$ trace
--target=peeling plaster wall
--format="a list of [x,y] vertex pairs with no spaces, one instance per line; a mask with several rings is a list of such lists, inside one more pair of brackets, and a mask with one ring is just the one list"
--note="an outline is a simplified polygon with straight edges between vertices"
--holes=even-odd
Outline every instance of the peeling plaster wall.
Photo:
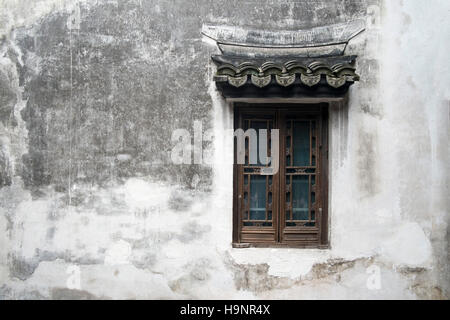
[[[38,299],[309,298],[363,298],[449,299],[450,276],[448,251],[450,68],[448,61],[450,25],[445,13],[450,11],[449,1],[327,1],[323,0],[281,1],[115,1],[99,0],[67,1],[45,0],[25,1],[0,0],[0,299]],[[366,19],[367,30],[349,42],[345,54],[358,54],[357,68],[362,80],[351,87],[347,103],[333,103],[330,110],[330,250],[272,249],[232,249],[232,175],[230,138],[223,135],[232,125],[232,110],[225,104],[211,79],[215,69],[209,57],[218,51],[214,43],[202,38],[200,32],[203,22],[273,30],[307,28],[357,19]],[[213,130],[214,142],[204,144],[205,152],[213,153],[213,165],[174,165],[170,160],[172,130],[182,128],[193,132],[194,121],[201,121],[203,130]],[[370,287],[371,269],[380,276],[380,286]]]

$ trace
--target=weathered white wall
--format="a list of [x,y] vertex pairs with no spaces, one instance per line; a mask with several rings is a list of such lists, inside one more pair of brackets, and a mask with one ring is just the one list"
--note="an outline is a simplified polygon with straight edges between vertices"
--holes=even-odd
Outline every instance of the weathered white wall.
[[[196,2],[198,13],[187,25],[193,25],[192,46],[177,47],[177,43],[187,35],[175,30],[165,42],[156,23],[150,34],[157,36],[153,46],[144,47],[131,54],[158,76],[159,69],[150,61],[154,59],[172,72],[185,74],[183,66],[191,63],[201,75],[190,90],[200,91],[199,95],[178,102],[184,116],[193,112],[192,119],[204,120],[204,127],[214,130],[214,162],[210,174],[196,169],[180,176],[170,171],[142,172],[126,162],[136,154],[121,149],[111,158],[106,155],[98,161],[126,164],[126,174],[111,166],[111,180],[66,177],[62,170],[47,184],[28,184],[22,173],[23,155],[29,154],[38,131],[22,111],[31,108],[30,100],[43,84],[23,83],[19,66],[26,65],[25,78],[39,75],[46,57],[24,47],[11,28],[19,28],[19,35],[33,32],[23,28],[46,23],[48,13],[69,12],[75,18],[79,15],[60,1],[3,1],[2,42],[0,60],[3,105],[13,105],[13,117],[0,123],[2,174],[12,180],[0,188],[0,296],[5,299],[48,298],[58,299],[71,298],[204,298],[282,298],[291,299],[314,298],[448,298],[450,287],[448,246],[449,200],[449,66],[448,61],[450,26],[446,14],[450,9],[448,1],[406,1],[357,2],[344,7],[348,12],[337,10],[327,2],[304,1],[317,16],[304,25],[298,21],[302,14],[301,4],[267,1],[276,17],[266,21],[254,2],[243,2],[246,8],[253,8],[251,22],[229,17],[242,9],[234,2],[227,5],[230,12],[218,13],[221,3],[209,10],[206,3]],[[338,22],[352,17],[367,18],[367,30],[350,41],[345,54],[356,54],[361,81],[351,87],[348,102],[331,105],[330,130],[330,249],[231,249],[232,217],[232,146],[224,131],[232,127],[232,111],[219,95],[212,80],[214,68],[208,56],[218,50],[214,44],[200,37],[202,18],[217,23],[236,23],[282,29]],[[161,101],[173,102],[179,92],[144,78],[142,84],[148,91],[127,93],[135,96],[145,95],[161,97],[143,108],[156,108]],[[144,9],[161,15],[164,23],[182,15],[173,6],[160,1],[143,2]],[[165,130],[155,123],[172,123],[174,128],[192,125],[174,116],[169,118],[153,114],[156,120],[147,124],[157,130]],[[105,141],[145,141],[146,137],[119,138],[112,128]],[[91,105],[103,101],[115,101],[114,93],[100,92]],[[371,271],[380,272],[380,288],[371,287]],[[63,130],[48,142],[58,146],[65,144]],[[56,104],[69,105],[77,112],[72,94],[69,99],[58,98]],[[129,1],[121,10],[131,12],[139,6],[139,1]],[[87,113],[94,123],[93,131],[101,120],[101,115]],[[139,110],[141,102],[133,100],[126,108]],[[194,110],[181,104],[194,104],[197,99],[200,106]],[[80,94],[95,99],[97,95],[83,90]],[[68,181],[69,189],[61,189],[59,176],[63,184]],[[85,1],[87,8],[95,8],[95,2]],[[135,130],[146,130],[141,123]],[[67,155],[56,153],[55,159]],[[178,79],[176,85],[187,85]],[[46,102],[35,102],[42,108]],[[105,36],[102,41],[115,41]]]

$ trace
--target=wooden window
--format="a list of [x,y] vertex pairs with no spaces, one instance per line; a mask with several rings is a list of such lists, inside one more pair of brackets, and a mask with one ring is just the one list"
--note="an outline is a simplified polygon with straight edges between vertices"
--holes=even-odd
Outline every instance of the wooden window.
[[[237,164],[237,144],[239,139],[235,139],[234,192],[233,243],[234,247],[306,247],[322,248],[328,245],[327,207],[328,169],[328,154],[327,123],[328,109],[327,104],[307,105],[261,105],[235,104],[235,129],[243,129],[244,133],[249,129],[268,129],[267,148],[270,157],[270,130],[279,128],[279,170],[273,174],[267,174],[267,168],[270,164],[266,164],[258,158],[256,164],[250,162],[250,135],[245,135],[245,163]],[[260,145],[258,140],[258,150]]]

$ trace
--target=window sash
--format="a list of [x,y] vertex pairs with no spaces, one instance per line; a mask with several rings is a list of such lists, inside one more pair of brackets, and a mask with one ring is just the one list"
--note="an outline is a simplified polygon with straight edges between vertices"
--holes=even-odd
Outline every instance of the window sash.
[[[276,246],[299,247],[326,247],[328,243],[327,218],[327,189],[328,183],[327,152],[327,120],[328,108],[327,104],[314,105],[305,105],[290,107],[283,105],[278,105],[273,107],[240,105],[235,105],[235,129],[241,128],[245,130],[251,127],[251,121],[271,121],[273,128],[279,129],[280,147],[279,158],[279,170],[275,175],[269,176],[253,172],[248,168],[259,169],[262,164],[252,165],[248,164],[242,165],[234,164],[234,191],[233,244],[237,247],[244,246],[256,246],[265,247]],[[298,152],[294,143],[297,138],[295,132],[297,125],[296,121],[300,124],[300,128],[305,132],[309,131],[308,137],[296,145],[304,150],[309,143],[308,154]],[[307,196],[302,198],[296,193],[300,187],[307,191]],[[305,156],[299,161],[294,157]],[[236,140],[235,142],[235,162],[236,160]],[[258,185],[259,190],[253,190]]]

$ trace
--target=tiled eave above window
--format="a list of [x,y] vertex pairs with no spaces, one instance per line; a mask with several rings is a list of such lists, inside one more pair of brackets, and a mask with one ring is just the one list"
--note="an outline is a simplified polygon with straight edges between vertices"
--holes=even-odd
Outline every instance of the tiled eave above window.
[[250,59],[246,57],[242,57],[218,55],[212,57],[213,61],[217,64],[217,72],[214,78],[215,82],[226,82],[230,85],[236,87],[240,87],[248,83],[261,88],[267,86],[272,83],[285,87],[293,85],[303,85],[309,87],[313,87],[319,84],[323,78],[330,87],[337,88],[342,87],[348,82],[352,83],[359,80],[359,76],[355,72],[354,63],[356,56],[319,58],[314,59],[308,58],[282,57],[282,58]]
[[354,66],[356,56],[321,57],[315,58],[300,58],[293,56],[258,58],[253,58],[238,56],[217,55],[211,57],[217,66],[217,71],[214,77],[217,87],[225,97],[259,97],[264,96],[295,97],[299,96],[342,97],[353,83],[359,79]]

